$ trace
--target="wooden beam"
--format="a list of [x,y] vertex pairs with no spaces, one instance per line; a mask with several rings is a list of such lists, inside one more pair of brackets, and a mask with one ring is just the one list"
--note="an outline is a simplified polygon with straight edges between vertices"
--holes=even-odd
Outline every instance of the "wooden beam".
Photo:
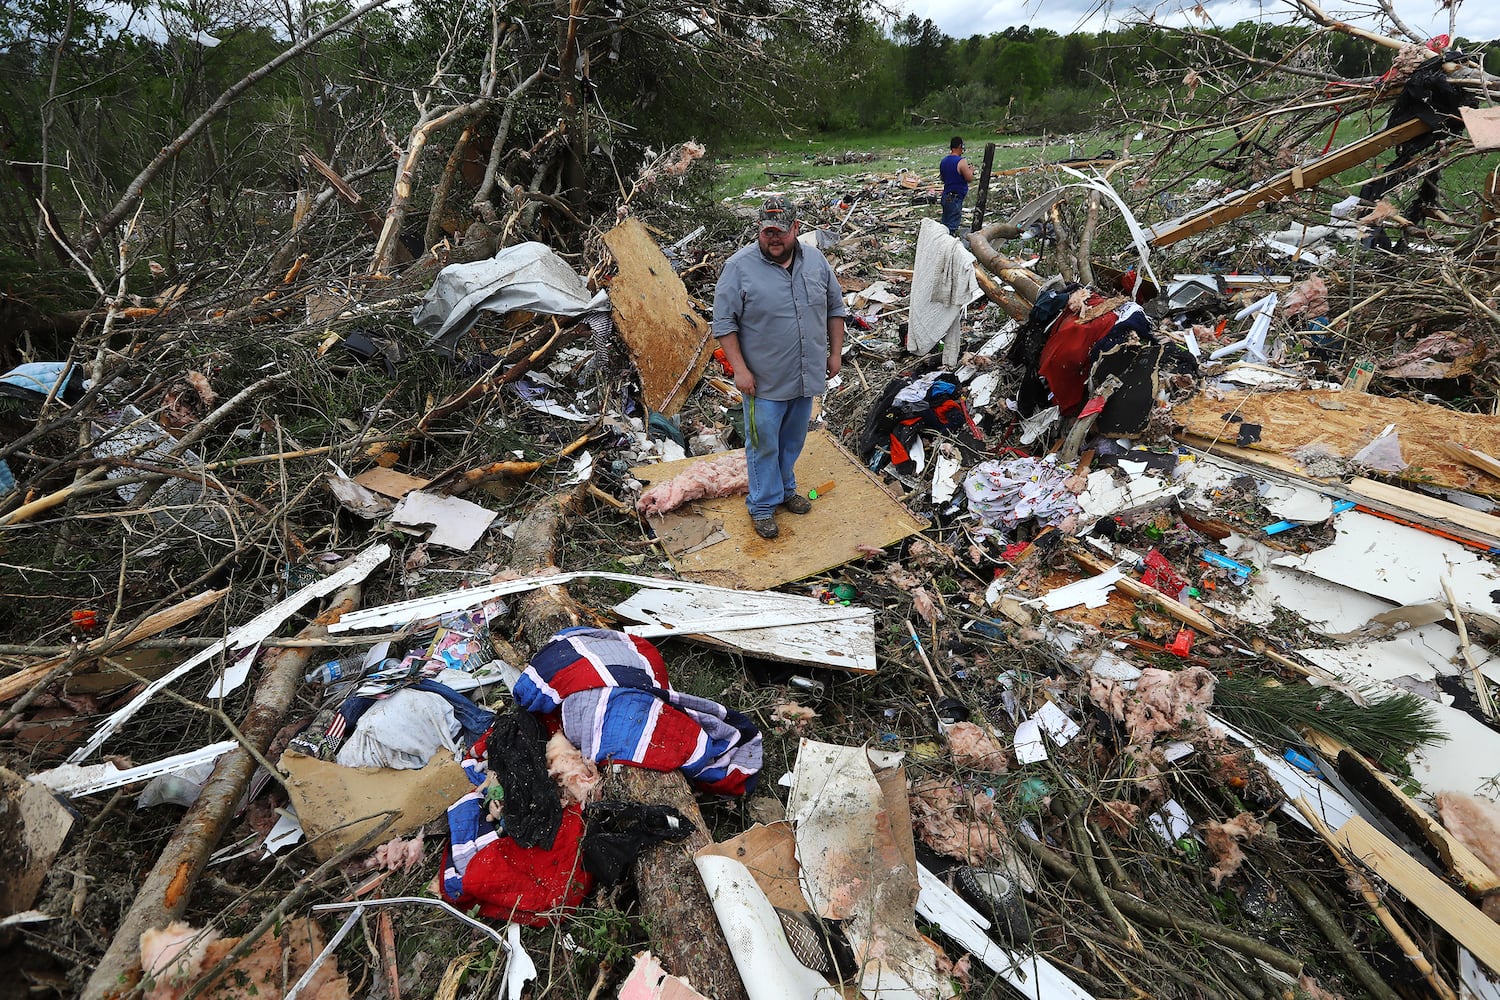
[[1486,453],[1469,447],[1458,442],[1446,441],[1440,443],[1439,447],[1442,452],[1457,461],[1467,464],[1500,480],[1500,461]]
[[1413,118],[1347,145],[1307,164],[1284,171],[1258,186],[1174,220],[1147,229],[1147,239],[1152,246],[1163,247],[1198,234],[1285,198],[1298,190],[1310,187],[1374,157],[1384,151],[1430,131],[1430,127],[1419,118]]
[[1475,958],[1494,972],[1500,971],[1500,927],[1435,875],[1373,828],[1361,817],[1353,817],[1334,834],[1334,839],[1364,865],[1472,953]]
[[1339,774],[1361,794],[1388,815],[1405,833],[1419,832],[1422,839],[1431,845],[1446,870],[1462,883],[1470,894],[1478,896],[1500,888],[1500,878],[1464,844],[1455,838],[1434,818],[1408,796],[1382,772],[1336,738],[1314,731],[1306,731],[1305,737],[1318,751],[1335,761]]

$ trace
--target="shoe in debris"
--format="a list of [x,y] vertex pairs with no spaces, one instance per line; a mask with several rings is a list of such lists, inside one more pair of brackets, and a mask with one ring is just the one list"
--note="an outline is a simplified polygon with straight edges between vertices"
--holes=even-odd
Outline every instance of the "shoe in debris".
[[753,525],[756,532],[762,539],[775,539],[779,534],[779,529],[774,517],[765,517],[767,518],[753,519]]
[[812,508],[812,503],[808,498],[798,493],[793,493],[787,495],[780,505],[793,514],[801,515],[809,513]]

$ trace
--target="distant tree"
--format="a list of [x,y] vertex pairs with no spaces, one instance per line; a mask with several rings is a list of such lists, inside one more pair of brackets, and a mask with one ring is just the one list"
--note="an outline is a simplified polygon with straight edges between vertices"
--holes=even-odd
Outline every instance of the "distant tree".
[[1092,54],[1090,45],[1083,34],[1069,34],[1063,41],[1060,55],[1059,78],[1062,83],[1069,86],[1087,86]]

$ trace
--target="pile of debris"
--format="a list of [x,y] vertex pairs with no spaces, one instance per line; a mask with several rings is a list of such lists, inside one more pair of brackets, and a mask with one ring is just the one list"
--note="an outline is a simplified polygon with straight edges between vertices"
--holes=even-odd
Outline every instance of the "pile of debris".
[[[233,311],[193,312],[172,295],[134,315],[114,306],[68,361],[27,363],[4,375],[0,526],[15,587],[0,682],[6,750],[1,833],[14,874],[0,897],[0,947],[36,992],[95,997],[422,995],[750,997],[1020,995],[1032,997],[1500,996],[1500,733],[1491,642],[1500,627],[1500,429],[1490,347],[1497,329],[1494,212],[1455,248],[1382,238],[1405,222],[1375,203],[1339,198],[1317,234],[1247,225],[1251,210],[1289,200],[1306,213],[1335,174],[1436,127],[1463,134],[1441,107],[1168,220],[1184,204],[1127,199],[1110,179],[1127,160],[1075,161],[983,176],[972,234],[958,241],[934,221],[935,181],[916,172],[776,184],[833,264],[852,313],[843,374],[831,381],[797,472],[813,509],[767,542],[745,516],[744,403],[716,356],[703,306],[731,241],[624,218],[570,259],[542,242],[517,242],[369,296],[293,267],[280,285]],[[1007,219],[984,225],[987,206],[1015,203]],[[1191,270],[1161,271],[1168,245]]]

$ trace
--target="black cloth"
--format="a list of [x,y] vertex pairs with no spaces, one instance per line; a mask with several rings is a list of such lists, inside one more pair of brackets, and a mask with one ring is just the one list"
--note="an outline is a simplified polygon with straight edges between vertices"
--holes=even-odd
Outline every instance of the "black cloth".
[[672,807],[615,800],[602,800],[585,807],[586,825],[581,847],[583,869],[603,885],[615,885],[622,881],[643,849],[657,843],[683,840],[696,829],[689,820]]
[[[1422,63],[1412,74],[1394,103],[1387,124],[1388,129],[1413,118],[1420,118],[1431,130],[1399,145],[1393,162],[1360,188],[1359,195],[1366,202],[1375,203],[1405,179],[1419,156],[1446,134],[1462,132],[1464,126],[1458,110],[1464,106],[1477,106],[1480,97],[1470,90],[1456,86],[1443,69],[1444,62],[1459,55],[1438,55]],[[1405,215],[1414,221],[1420,221],[1439,195],[1435,174],[1427,174]]]
[[517,706],[511,713],[497,716],[487,742],[488,767],[504,789],[503,816],[505,833],[524,847],[552,848],[562,820],[562,805],[559,792],[547,770],[545,756],[547,736],[543,727],[533,714]]

